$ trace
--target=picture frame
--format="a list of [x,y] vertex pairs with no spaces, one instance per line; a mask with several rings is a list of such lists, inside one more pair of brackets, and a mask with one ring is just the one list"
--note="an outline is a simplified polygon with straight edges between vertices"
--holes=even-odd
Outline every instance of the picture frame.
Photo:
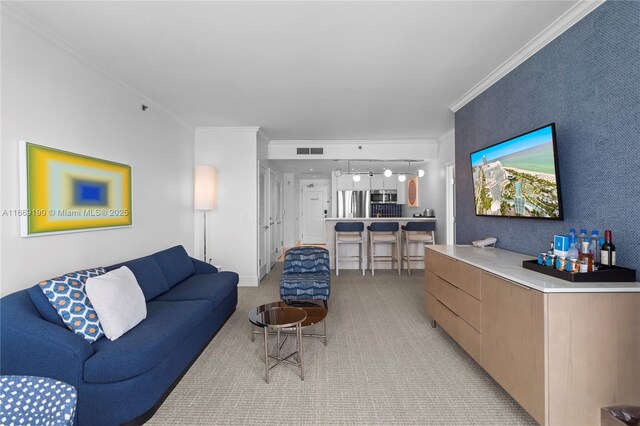
[[35,144],[25,141],[19,141],[20,183],[20,236],[26,237],[128,227],[132,227],[132,173],[129,165]]

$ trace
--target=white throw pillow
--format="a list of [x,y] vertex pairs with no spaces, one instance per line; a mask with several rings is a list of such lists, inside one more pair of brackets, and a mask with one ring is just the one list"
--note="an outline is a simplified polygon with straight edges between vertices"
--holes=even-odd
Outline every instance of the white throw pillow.
[[146,318],[147,312],[144,295],[134,275],[128,267],[124,266],[105,274],[87,279],[86,284],[86,293],[97,314],[107,339],[114,341]]

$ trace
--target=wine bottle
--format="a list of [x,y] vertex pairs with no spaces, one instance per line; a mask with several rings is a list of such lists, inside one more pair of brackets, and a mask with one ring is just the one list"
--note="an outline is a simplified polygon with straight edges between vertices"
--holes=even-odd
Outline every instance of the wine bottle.
[[601,248],[601,264],[607,266],[616,266],[616,250],[614,245],[612,242],[612,230],[605,230],[605,241]]

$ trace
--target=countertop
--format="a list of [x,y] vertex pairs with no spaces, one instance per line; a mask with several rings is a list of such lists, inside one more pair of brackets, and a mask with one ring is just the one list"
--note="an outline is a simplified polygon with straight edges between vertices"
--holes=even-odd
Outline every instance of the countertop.
[[382,217],[378,218],[325,218],[325,221],[434,221],[437,219],[434,217]]
[[477,267],[504,278],[530,288],[547,293],[579,293],[608,292],[640,292],[640,282],[579,282],[575,283],[563,280],[523,268],[522,261],[535,259],[534,257],[496,248],[481,248],[472,246],[456,245],[426,245],[425,248],[430,249],[442,254],[456,259]]

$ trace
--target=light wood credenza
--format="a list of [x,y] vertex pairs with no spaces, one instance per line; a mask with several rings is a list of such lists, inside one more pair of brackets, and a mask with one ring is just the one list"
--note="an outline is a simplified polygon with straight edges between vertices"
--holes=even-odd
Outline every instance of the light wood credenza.
[[425,303],[428,316],[439,325],[519,403],[538,423],[546,425],[600,425],[600,407],[622,404],[640,405],[640,283],[572,283],[524,269],[521,262],[531,257],[499,249],[464,246],[425,246]]

